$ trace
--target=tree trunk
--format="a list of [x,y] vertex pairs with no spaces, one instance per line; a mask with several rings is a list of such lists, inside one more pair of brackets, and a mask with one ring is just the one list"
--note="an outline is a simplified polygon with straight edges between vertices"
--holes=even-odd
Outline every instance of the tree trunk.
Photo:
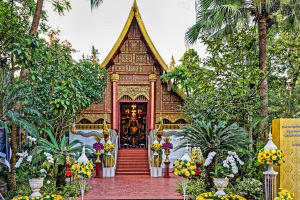
[[35,12],[31,26],[31,28],[29,34],[32,35],[36,35],[39,25],[42,12],[43,6],[43,0],[37,0],[36,8]]
[[62,187],[66,185],[65,176],[65,169],[64,165],[58,165],[58,171],[56,179],[56,187]]
[[[259,43],[259,50],[260,70],[261,68],[263,74],[261,75],[260,82],[260,116],[265,117],[269,116],[268,115],[268,73],[266,65],[267,57],[266,42],[267,26],[266,22],[267,14],[265,11],[263,11],[258,21],[258,25]],[[263,139],[267,138],[268,132],[268,120],[263,120],[260,127],[261,131],[261,136]]]
[[[38,30],[39,25],[42,13],[43,8],[43,4],[44,0],[37,0],[35,12],[31,25],[31,27],[29,33],[31,35],[36,35]],[[27,72],[28,70],[23,67],[21,68],[20,77],[21,79],[25,79],[27,74]]]
[[11,148],[12,152],[10,162],[11,168],[11,172],[9,172],[8,177],[8,189],[12,189],[16,188],[16,158],[18,142],[18,129],[16,125],[12,125],[11,136]]

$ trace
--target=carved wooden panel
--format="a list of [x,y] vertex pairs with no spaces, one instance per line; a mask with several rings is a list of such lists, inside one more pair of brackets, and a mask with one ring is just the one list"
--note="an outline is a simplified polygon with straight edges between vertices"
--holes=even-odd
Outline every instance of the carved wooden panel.
[[144,42],[140,40],[140,51],[145,51],[146,53],[147,49],[147,48]]
[[180,111],[181,108],[183,104],[182,105],[182,101],[179,95],[170,91],[167,90],[167,88],[166,84],[163,84],[162,87],[162,99],[163,107],[162,107],[164,111]]
[[124,65],[115,65],[115,71],[118,72],[125,72],[126,70],[126,66]]
[[133,61],[132,57],[133,59],[133,55],[131,54],[120,54],[119,59],[120,57],[120,62],[125,63],[132,62]]
[[134,28],[136,27],[132,26],[131,26],[128,33],[128,38],[134,38]]
[[149,77],[148,75],[133,75],[133,80],[136,82],[144,82],[148,83]]
[[147,54],[136,54],[135,57],[135,62],[138,63],[146,63],[147,59],[146,61]]
[[132,82],[133,80],[133,76],[131,75],[119,75],[119,82]]
[[140,67],[141,70],[139,71],[144,72],[148,72],[150,74],[153,70],[153,66],[145,65]]
[[129,67],[128,65],[128,72],[139,72],[139,66],[134,66],[130,65]]
[[129,52],[135,52],[139,51],[139,40],[128,40],[129,46]]
[[124,42],[121,48],[121,52],[127,52],[128,48],[128,40]]

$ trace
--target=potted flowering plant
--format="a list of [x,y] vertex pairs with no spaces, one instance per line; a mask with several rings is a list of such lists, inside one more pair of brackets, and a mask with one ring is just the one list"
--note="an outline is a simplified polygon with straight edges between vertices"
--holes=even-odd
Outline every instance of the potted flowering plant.
[[278,193],[278,197],[277,197],[273,200],[293,200],[294,198],[294,193],[290,193],[289,191],[285,189],[279,188],[280,192]]
[[17,153],[17,156],[19,156],[19,158],[16,164],[16,169],[22,171],[22,172],[29,180],[30,187],[32,188],[33,192],[30,196],[31,197],[35,197],[42,196],[39,192],[40,189],[43,185],[43,181],[47,174],[47,171],[51,169],[50,168],[54,162],[53,156],[50,153],[44,152],[44,154],[37,154],[34,147],[35,147],[36,138],[29,136],[28,135],[27,139],[29,140],[28,145],[24,146],[25,151],[21,153]]
[[85,163],[81,162],[76,162],[71,166],[71,170],[73,175],[75,179],[86,178],[90,178],[94,169],[94,167],[92,161],[89,161]]
[[[218,190],[216,193],[217,195],[221,195],[225,196],[227,194],[222,190],[227,187],[229,181],[228,178],[233,178],[236,173],[237,175],[238,171],[238,165],[236,164],[244,165],[244,162],[240,159],[236,153],[237,152],[228,151],[228,155],[224,161],[220,163],[217,162],[215,166],[215,171],[210,173],[214,176],[213,181]],[[208,166],[211,162],[213,158],[216,154],[215,152],[210,152],[204,164],[204,166]]]

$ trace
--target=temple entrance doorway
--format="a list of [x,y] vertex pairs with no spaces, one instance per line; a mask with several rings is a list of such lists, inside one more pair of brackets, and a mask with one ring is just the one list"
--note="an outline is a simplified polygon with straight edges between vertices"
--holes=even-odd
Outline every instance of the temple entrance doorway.
[[131,102],[127,102],[125,103],[120,103],[120,138],[120,148],[146,148],[146,144],[147,116],[147,103]]

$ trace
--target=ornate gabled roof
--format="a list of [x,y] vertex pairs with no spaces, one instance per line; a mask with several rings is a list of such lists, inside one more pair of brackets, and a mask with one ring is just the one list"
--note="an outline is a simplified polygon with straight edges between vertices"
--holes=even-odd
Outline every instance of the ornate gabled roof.
[[134,18],[135,18],[140,29],[141,33],[144,38],[146,43],[149,47],[152,53],[155,57],[157,60],[159,64],[163,69],[163,70],[168,71],[168,67],[161,57],[160,55],[153,44],[145,28],[144,24],[140,15],[136,0],[134,0],[129,16],[125,25],[117,41],[107,56],[102,63],[101,66],[106,67],[109,63],[110,61],[113,57],[124,40],[128,32]]

